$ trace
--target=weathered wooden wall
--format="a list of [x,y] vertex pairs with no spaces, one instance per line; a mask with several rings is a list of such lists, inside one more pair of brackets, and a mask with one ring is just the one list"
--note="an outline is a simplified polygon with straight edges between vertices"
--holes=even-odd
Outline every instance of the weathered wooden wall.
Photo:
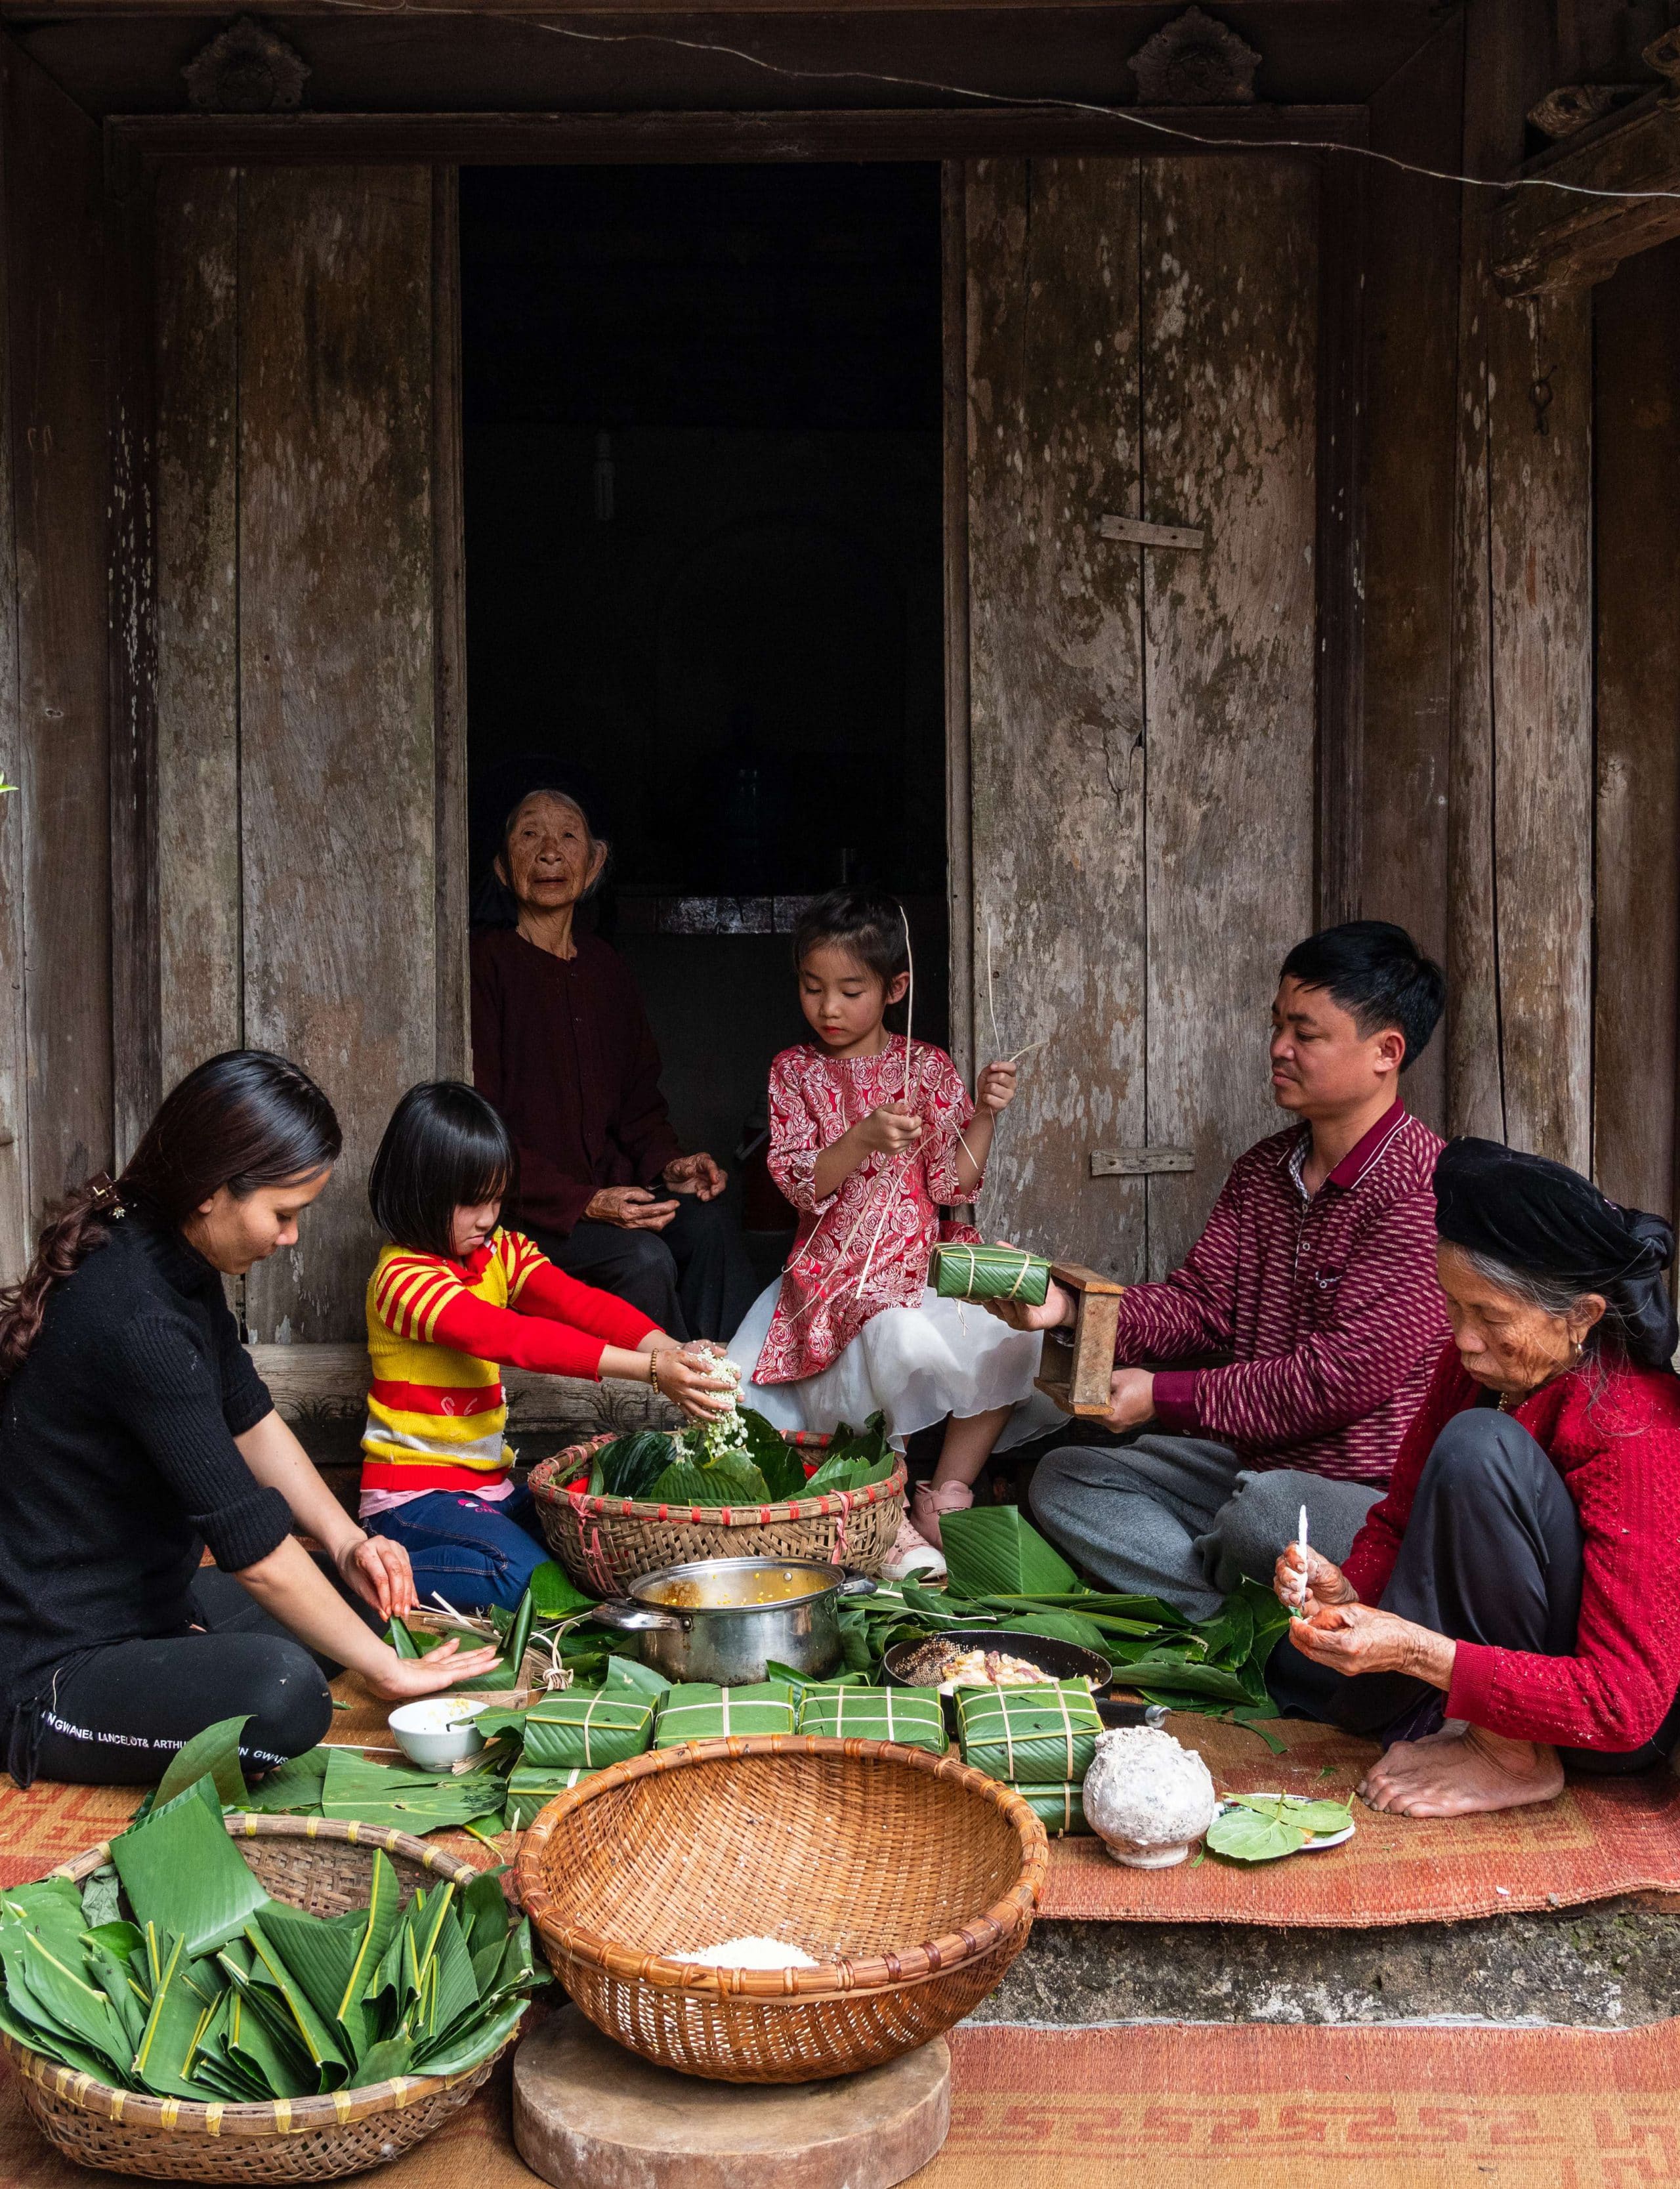
[[[1584,1168],[1591,1162],[1592,810],[1591,308],[1586,294],[1509,303],[1495,291],[1487,272],[1494,193],[1465,190],[1462,202],[1458,330],[1458,432],[1450,826],[1448,1114],[1455,1130],[1483,1133]],[[1532,8],[1521,0],[1471,0],[1467,10],[1463,155],[1468,173],[1505,176],[1521,160],[1525,110],[1553,82],[1557,65]]]
[[360,1296],[376,1245],[364,1196],[367,1168],[393,1102],[414,1081],[465,1067],[464,869],[452,180],[418,167],[167,171],[160,184],[159,229],[167,264],[159,297],[160,897],[164,961],[162,1050],[170,1079],[202,1055],[239,1041],[291,1055],[328,1089],[346,1130],[346,1157],[295,1251],[263,1266],[246,1283],[246,1320],[255,1339],[349,1339],[360,1331]]
[[1593,1076],[1593,1129],[1597,1177],[1611,1196],[1665,1213],[1676,1207],[1677,1011],[1680,979],[1680,243],[1629,259],[1592,297],[1595,332],[1594,448],[1597,586],[1597,913]]
[[112,1137],[111,837],[124,821],[110,804],[107,579],[110,469],[106,423],[106,209],[99,131],[33,64],[0,38],[0,775],[19,787],[0,800],[0,1274],[20,1266],[37,1210],[110,1161]]
[[[1458,240],[1457,192],[1450,187],[1380,164],[1368,176],[1368,239],[1365,272],[1366,420],[1364,721],[1359,764],[1357,886],[1350,911],[1402,924],[1440,963],[1447,959],[1450,919],[1447,874]],[[1462,137],[1462,27],[1453,21],[1372,101],[1371,144],[1393,157],[1445,172],[1456,167]],[[1404,1078],[1407,1103],[1439,1131],[1446,1123],[1446,1038],[1440,1031]]]
[[[981,1219],[1133,1278],[1172,1266],[1190,1243],[1232,1158],[1275,1122],[1264,1064],[1264,1015],[1281,956],[1313,924],[1315,797],[1315,607],[1318,167],[1309,161],[1250,155],[1236,160],[978,161],[967,172],[968,523],[975,1024],[978,1058],[1039,1040],[1000,1147]],[[1200,551],[1102,539],[1105,515],[1202,529]],[[1134,1151],[1133,1172],[1092,1179],[1092,1155]],[[1145,1174],[1162,1147],[1189,1150],[1195,1168]]]

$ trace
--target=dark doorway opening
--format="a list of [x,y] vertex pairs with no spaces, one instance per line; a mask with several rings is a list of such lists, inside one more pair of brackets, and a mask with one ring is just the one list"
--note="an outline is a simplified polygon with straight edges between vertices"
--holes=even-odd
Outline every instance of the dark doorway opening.
[[761,1102],[770,1055],[801,1033],[786,935],[799,900],[850,879],[877,882],[906,898],[917,941],[917,1032],[947,1038],[939,175],[935,165],[467,169],[461,187],[468,679],[475,868],[481,877],[521,766],[548,755],[587,772],[610,820],[614,869],[592,916],[636,970],[665,1058],[665,1089],[684,1141],[729,1159]]

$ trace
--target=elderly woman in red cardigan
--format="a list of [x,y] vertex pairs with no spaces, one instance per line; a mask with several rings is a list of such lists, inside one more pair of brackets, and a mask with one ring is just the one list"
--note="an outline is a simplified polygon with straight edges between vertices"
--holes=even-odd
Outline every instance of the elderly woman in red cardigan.
[[1564,1762],[1596,1772],[1631,1772],[1662,1762],[1680,1739],[1680,1386],[1672,1369],[1677,1326],[1663,1278],[1675,1242],[1661,1219],[1616,1207],[1573,1170],[1482,1140],[1451,1142],[1435,1169],[1439,1272],[1454,1333],[1399,1456],[1388,1496],[1372,1508],[1342,1567],[1293,1544],[1277,1563],[1276,1590],[1298,1615],[1268,1671],[1273,1694],[1287,1712],[1332,1720],[1387,1744],[1360,1790],[1372,1807],[1417,1817],[1446,1817],[1545,1802],[1562,1790]]
[[635,980],[626,962],[604,941],[575,925],[575,913],[602,880],[610,851],[589,810],[591,792],[562,770],[528,790],[505,817],[495,866],[499,924],[479,925],[471,939],[473,1081],[509,1125],[519,1153],[517,1203],[508,1213],[559,1270],[630,1303],[677,1339],[726,1339],[738,1326],[755,1291],[751,1267],[737,1223],[721,1202],[727,1177],[709,1152],[683,1153],[660,1089],[660,1058]]

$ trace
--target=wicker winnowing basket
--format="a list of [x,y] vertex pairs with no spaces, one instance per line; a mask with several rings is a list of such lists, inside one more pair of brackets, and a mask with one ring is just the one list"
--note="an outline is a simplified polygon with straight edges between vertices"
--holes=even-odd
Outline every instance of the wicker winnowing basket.
[[[54,2062],[0,2033],[0,2042],[17,2067],[23,2100],[38,2126],[55,2148],[80,2164],[164,2180],[246,2183],[320,2181],[376,2168],[414,2146],[465,2104],[488,2077],[501,2051],[459,2076],[402,2078],[327,2096],[266,2103],[195,2103],[119,2090]],[[226,1820],[244,1858],[274,1899],[325,1916],[366,1905],[374,1852],[385,1851],[397,1869],[405,1902],[427,1874],[465,1884],[475,1869],[413,1836],[334,1820],[236,1815]],[[110,1858],[101,1844],[50,1873],[79,1882]]]
[[[604,2032],[651,2062],[702,2077],[740,2083],[793,2082],[842,2075],[884,2063],[947,2031],[992,1990],[1027,1941],[1049,1859],[1044,1826],[1014,1790],[950,1757],[872,1740],[778,1736],[699,1741],[603,1769],[540,1812],[518,1858],[521,1893],[552,1965],[578,2005]],[[780,1937],[817,1959],[817,1967],[771,1971],[715,1969],[673,1957],[738,1937]]]
[[[622,1594],[635,1580],[671,1565],[727,1557],[793,1558],[836,1563],[873,1577],[878,1576],[903,1518],[907,1475],[902,1460],[885,1480],[859,1490],[751,1507],[672,1507],[568,1490],[566,1485],[586,1471],[595,1451],[613,1439],[605,1435],[566,1449],[535,1466],[529,1479],[545,1536],[553,1554],[574,1581],[600,1596]],[[802,1442],[820,1448],[829,1440],[810,1437]]]

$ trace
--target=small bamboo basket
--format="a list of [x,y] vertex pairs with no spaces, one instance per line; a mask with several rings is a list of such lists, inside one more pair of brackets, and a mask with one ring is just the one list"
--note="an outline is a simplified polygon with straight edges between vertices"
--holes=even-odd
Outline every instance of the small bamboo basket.
[[[738,1507],[673,1507],[595,1496],[566,1487],[588,1469],[596,1451],[615,1439],[604,1435],[567,1448],[534,1468],[529,1479],[548,1547],[574,1582],[600,1597],[623,1595],[632,1581],[674,1564],[738,1557],[807,1559],[838,1564],[874,1578],[879,1575],[903,1519],[908,1476],[902,1458],[887,1479],[863,1489],[786,1502]],[[790,1438],[806,1449],[824,1450],[829,1437]]]
[[[491,2057],[459,2076],[400,2078],[325,2096],[264,2103],[193,2102],[119,2090],[47,2058],[1,2032],[0,2043],[16,2066],[22,2098],[36,2124],[55,2149],[78,2164],[157,2179],[228,2183],[286,2183],[328,2181],[380,2166],[414,2147],[465,2105],[486,2079],[518,2029]],[[465,1885],[476,1870],[418,1838],[348,1822],[235,1814],[226,1824],[243,1857],[272,1898],[316,1915],[331,1915],[366,1905],[374,1853],[383,1851],[395,1865],[405,1902],[428,1875]],[[110,1858],[108,1842],[94,1847],[49,1873],[79,1883]]]
[[[951,1757],[877,1740],[782,1735],[698,1741],[607,1768],[543,1808],[524,1838],[518,1859],[520,1892],[551,1963],[576,2004],[604,2033],[649,2061],[693,2075],[737,2083],[786,2083],[841,2076],[885,2063],[943,2034],[993,1988],[1027,1940],[1049,1861],[1045,1827],[1015,1790]],[[817,1959],[816,1967],[768,1971],[718,1969],[674,1957],[739,1936],[779,1937]]]

